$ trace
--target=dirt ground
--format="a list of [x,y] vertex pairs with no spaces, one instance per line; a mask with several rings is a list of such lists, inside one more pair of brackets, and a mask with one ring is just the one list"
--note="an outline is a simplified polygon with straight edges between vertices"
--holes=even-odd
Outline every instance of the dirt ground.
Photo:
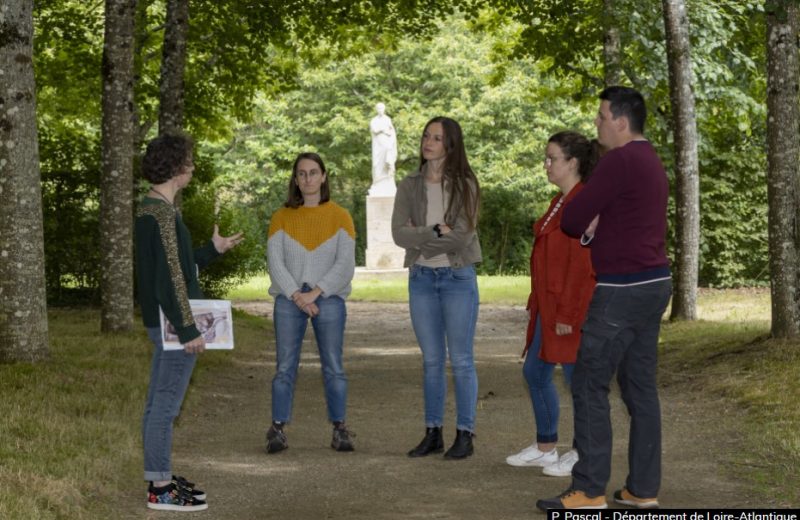
[[[525,311],[521,307],[481,306],[475,348],[479,384],[479,396],[474,457],[460,461],[448,461],[437,455],[411,460],[404,455],[425,433],[422,415],[421,358],[409,321],[407,304],[349,302],[344,361],[349,380],[348,425],[356,434],[356,452],[339,454],[329,448],[331,429],[327,422],[319,364],[310,329],[304,347],[295,397],[293,421],[286,430],[290,449],[276,455],[265,455],[264,436],[270,420],[270,384],[275,362],[273,338],[265,335],[265,347],[256,358],[234,354],[234,364],[193,387],[195,404],[182,412],[191,415],[175,430],[174,467],[199,482],[208,493],[209,511],[191,514],[149,513],[140,495],[125,497],[123,508],[132,518],[301,519],[526,519],[539,516],[535,507],[536,498],[554,496],[568,487],[569,479],[543,476],[539,468],[517,468],[506,465],[504,458],[533,442],[535,428],[518,357],[523,343]],[[661,392],[663,423],[663,484],[659,499],[663,507],[745,508],[765,506],[725,469],[741,443],[736,430],[736,412],[670,386]],[[622,402],[613,394],[614,458],[608,497],[622,484],[626,473],[628,420]],[[570,398],[563,397],[559,452],[569,448],[572,427]],[[455,436],[452,385],[449,392],[445,428],[446,444]],[[236,306],[253,314],[269,316],[272,304],[252,302]]]

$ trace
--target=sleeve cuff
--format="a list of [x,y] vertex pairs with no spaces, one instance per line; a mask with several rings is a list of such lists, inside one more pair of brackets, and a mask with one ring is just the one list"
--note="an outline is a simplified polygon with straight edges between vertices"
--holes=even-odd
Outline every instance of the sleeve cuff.
[[200,334],[195,324],[191,325],[177,330],[178,337],[181,344],[184,344],[200,336]]

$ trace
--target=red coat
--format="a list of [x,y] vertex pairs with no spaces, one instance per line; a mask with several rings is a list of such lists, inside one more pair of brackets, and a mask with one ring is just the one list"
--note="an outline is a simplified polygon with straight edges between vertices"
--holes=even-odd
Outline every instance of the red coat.
[[[542,342],[539,357],[545,361],[553,363],[575,363],[581,335],[580,331],[595,287],[595,278],[590,257],[590,249],[580,245],[579,239],[569,237],[561,231],[560,224],[564,206],[570,202],[583,187],[579,182],[567,195],[563,204],[542,230],[543,225],[554,207],[561,198],[560,194],[553,199],[546,213],[533,225],[534,241],[530,264],[531,278],[531,292],[527,305],[531,318],[528,325],[524,356],[533,338],[536,319],[540,315],[542,331]],[[556,322],[571,325],[573,333],[561,336],[555,335]]]

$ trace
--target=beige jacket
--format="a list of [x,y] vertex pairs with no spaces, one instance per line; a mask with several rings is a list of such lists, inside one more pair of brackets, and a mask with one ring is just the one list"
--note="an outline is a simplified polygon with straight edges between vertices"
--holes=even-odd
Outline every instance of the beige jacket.
[[395,199],[391,225],[393,240],[397,245],[406,249],[404,266],[408,267],[414,264],[421,254],[426,259],[439,254],[446,254],[452,268],[458,268],[480,262],[482,258],[479,240],[476,230],[470,228],[468,218],[463,210],[459,212],[455,222],[451,225],[452,231],[439,238],[431,225],[426,227],[427,199],[424,176],[420,171],[414,171],[399,183]]

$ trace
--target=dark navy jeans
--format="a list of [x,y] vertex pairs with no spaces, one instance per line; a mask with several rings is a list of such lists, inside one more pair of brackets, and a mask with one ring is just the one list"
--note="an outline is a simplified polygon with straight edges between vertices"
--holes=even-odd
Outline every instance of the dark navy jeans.
[[612,430],[608,397],[610,382],[616,373],[622,397],[630,416],[630,425],[628,455],[629,469],[625,487],[637,497],[657,497],[661,476],[661,428],[660,407],[656,383],[658,337],[662,316],[671,296],[671,279],[630,286],[596,286],[582,331],[582,337],[572,383],[574,406],[574,432],[579,461],[574,467],[572,488],[583,491],[590,497],[605,495],[611,468]]

